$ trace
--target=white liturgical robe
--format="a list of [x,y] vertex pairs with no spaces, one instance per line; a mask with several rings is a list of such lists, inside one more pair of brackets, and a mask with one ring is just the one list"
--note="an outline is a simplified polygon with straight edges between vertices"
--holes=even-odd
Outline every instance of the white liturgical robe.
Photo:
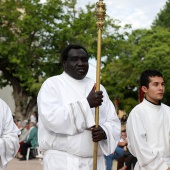
[[0,100],[0,170],[6,169],[5,168],[6,166],[9,161],[13,158],[14,158],[18,151],[19,147],[19,140],[18,136],[20,133],[19,129],[18,129],[13,120],[12,114],[10,109],[6,103],[1,99]]
[[[92,170],[93,147],[92,136],[90,128],[95,125],[94,117],[95,115],[95,108],[90,108],[87,98],[95,83],[93,79],[87,78],[80,80],[75,80],[66,73],[64,71],[61,75],[55,76],[48,79],[44,82],[39,92],[37,101],[38,103],[39,123],[38,134],[39,146],[45,153],[43,160],[44,162],[44,170],[65,170],[69,169],[76,170]],[[103,102],[99,109],[99,124],[103,129],[107,135],[107,139],[102,141],[98,142],[98,170],[105,170],[105,162],[103,154],[108,155],[114,152],[117,143],[120,139],[120,128],[121,130],[120,122],[115,111],[114,106],[110,100],[104,87],[102,85],[100,89],[103,93]]]
[[155,105],[145,99],[144,98],[143,102],[136,106],[131,112],[128,118],[127,125],[127,127],[128,147],[130,151],[137,159],[138,160],[135,167],[135,170],[167,170],[170,165],[170,107],[162,103],[160,104],[162,105]]

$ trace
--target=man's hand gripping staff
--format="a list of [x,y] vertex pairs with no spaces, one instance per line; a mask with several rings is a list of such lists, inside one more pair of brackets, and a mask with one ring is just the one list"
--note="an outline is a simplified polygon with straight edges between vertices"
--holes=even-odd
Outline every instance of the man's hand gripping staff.
[[[103,99],[103,92],[101,91],[96,91],[96,85],[94,85],[87,98],[87,100],[91,108],[96,107],[102,105]],[[97,142],[107,138],[105,133],[101,126],[98,126],[97,129],[94,125],[91,129],[92,131],[92,136],[93,142]]]
[[96,85],[94,85],[87,98],[87,100],[91,108],[96,107],[102,105],[103,99],[103,92],[101,91],[96,91]]

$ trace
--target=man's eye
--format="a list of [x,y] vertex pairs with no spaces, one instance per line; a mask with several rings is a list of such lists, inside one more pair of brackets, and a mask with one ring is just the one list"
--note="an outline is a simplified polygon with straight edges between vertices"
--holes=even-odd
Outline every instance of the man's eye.
[[83,58],[82,61],[87,62],[88,60],[88,58]]
[[79,58],[76,57],[75,58],[71,58],[71,61],[75,61]]
[[156,83],[152,84],[155,86],[158,86],[158,84]]

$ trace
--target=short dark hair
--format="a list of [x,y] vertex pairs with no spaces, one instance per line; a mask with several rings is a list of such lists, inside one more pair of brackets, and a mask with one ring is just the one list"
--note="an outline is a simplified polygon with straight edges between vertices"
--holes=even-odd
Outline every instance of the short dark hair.
[[88,57],[88,52],[87,51],[83,46],[75,44],[70,44],[64,48],[61,54],[60,61],[61,64],[63,64],[63,62],[67,60],[69,51],[72,49],[83,49],[87,54]]
[[140,85],[141,87],[144,86],[148,88],[149,86],[150,81],[150,77],[157,77],[155,76],[159,77],[163,77],[163,75],[157,70],[146,70],[141,74],[140,81]]
[[126,129],[125,129],[120,132],[122,133],[126,133]]

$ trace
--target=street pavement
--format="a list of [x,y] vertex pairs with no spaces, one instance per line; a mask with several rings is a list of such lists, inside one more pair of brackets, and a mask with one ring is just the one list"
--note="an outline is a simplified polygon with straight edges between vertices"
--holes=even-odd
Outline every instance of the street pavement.
[[20,161],[16,158],[13,158],[8,164],[6,169],[4,170],[43,170],[43,168],[41,160],[39,160],[39,158],[32,159],[27,161],[26,160],[24,161]]
[[[13,158],[8,164],[6,169],[4,170],[43,170],[43,168],[42,161],[37,158],[36,159],[32,159],[27,161],[20,161],[16,158]],[[113,163],[112,170],[117,170],[117,161],[113,161]]]

